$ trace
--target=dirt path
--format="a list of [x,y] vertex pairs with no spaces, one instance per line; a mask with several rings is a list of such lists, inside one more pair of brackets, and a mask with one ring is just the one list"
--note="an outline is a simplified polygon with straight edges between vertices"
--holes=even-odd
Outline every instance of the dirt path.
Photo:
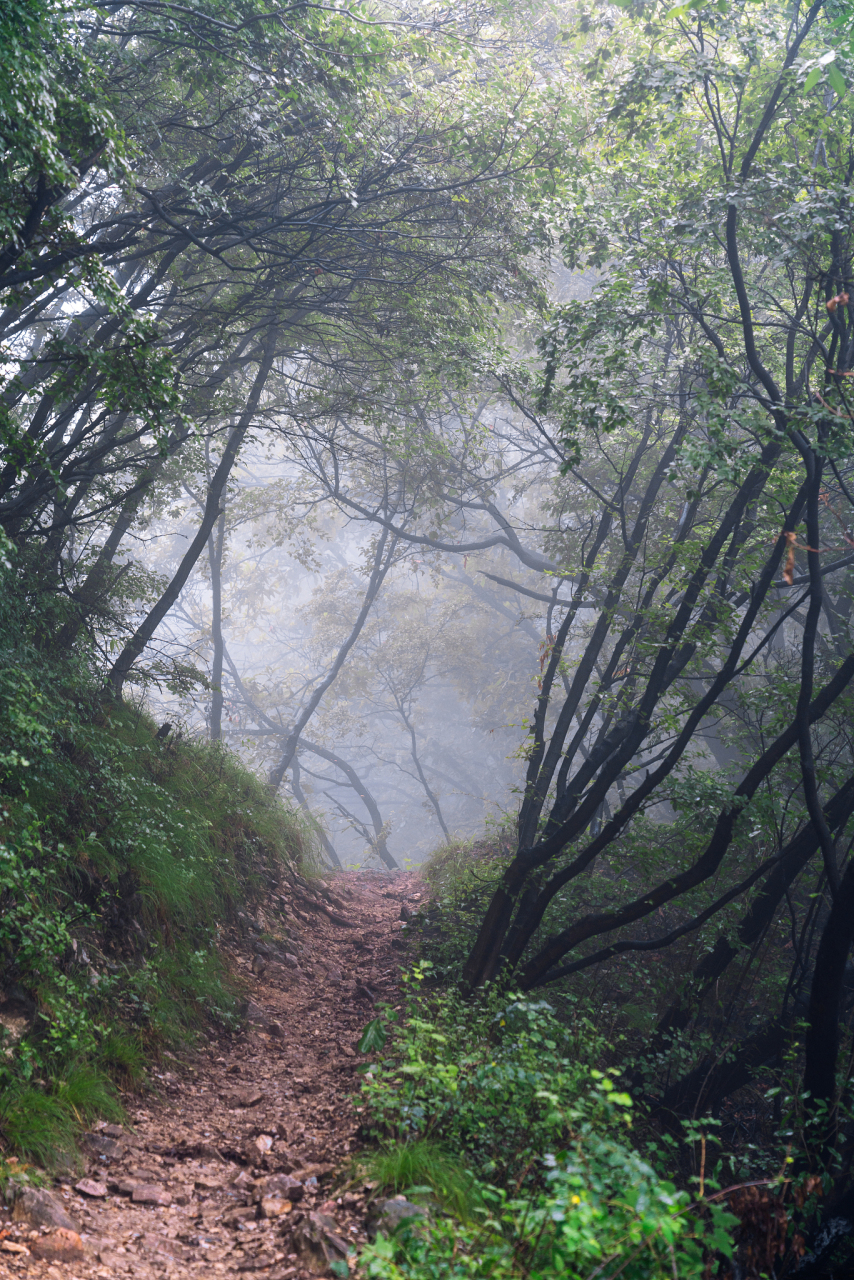
[[[99,1126],[88,1138],[87,1168],[53,1184],[47,1208],[18,1200],[16,1223],[8,1210],[0,1216],[0,1276],[82,1280],[98,1277],[214,1277],[244,1275],[279,1280],[326,1274],[343,1241],[356,1244],[365,1238],[366,1187],[354,1186],[341,1195],[349,1154],[357,1147],[358,1115],[350,1099],[357,1085],[355,1046],[376,1000],[398,1004],[398,972],[406,949],[400,921],[402,903],[416,909],[423,891],[416,874],[383,875],[364,872],[339,876],[330,883],[334,901],[327,915],[300,911],[300,899],[276,898],[268,909],[225,941],[250,991],[248,1030],[236,1036],[212,1037],[206,1046],[161,1064],[152,1081],[160,1090],[129,1104],[129,1127]],[[58,1227],[60,1203],[74,1221],[84,1248]],[[264,955],[258,928],[280,938],[279,956]],[[54,1227],[33,1225],[37,1217],[54,1215]],[[354,929],[335,922],[330,915],[350,918]]]

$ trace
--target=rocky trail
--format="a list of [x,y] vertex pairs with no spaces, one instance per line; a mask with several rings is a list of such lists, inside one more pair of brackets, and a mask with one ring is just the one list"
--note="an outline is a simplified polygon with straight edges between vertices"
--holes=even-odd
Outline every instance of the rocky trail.
[[212,1033],[205,1043],[155,1066],[146,1093],[127,1099],[127,1125],[97,1125],[85,1138],[84,1167],[12,1196],[0,1216],[0,1277],[88,1280],[94,1277],[261,1277],[278,1280],[342,1273],[341,1258],[366,1238],[372,1188],[353,1180],[351,1153],[358,1148],[357,1042],[377,1003],[398,1004],[400,967],[406,948],[400,917],[416,910],[425,893],[416,874],[347,873],[318,888],[296,878],[253,919],[247,916],[223,938],[223,948],[244,981],[248,997],[245,1029],[236,1035]]

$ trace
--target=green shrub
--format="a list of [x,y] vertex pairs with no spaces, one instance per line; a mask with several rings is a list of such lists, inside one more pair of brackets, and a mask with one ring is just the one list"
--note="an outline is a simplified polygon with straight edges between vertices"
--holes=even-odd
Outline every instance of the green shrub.
[[406,1220],[389,1238],[380,1236],[363,1250],[359,1261],[371,1280],[595,1280],[616,1280],[617,1275],[626,1280],[689,1280],[707,1275],[715,1251],[732,1256],[728,1229],[736,1220],[714,1204],[693,1211],[687,1194],[660,1180],[652,1169],[625,1145],[596,1134],[594,1127],[584,1126],[571,1153],[544,1157],[547,1189],[523,1198],[492,1188],[483,1189],[489,1208],[483,1211],[479,1225],[440,1215],[428,1222]]
[[[547,1003],[497,991],[466,1004],[454,994],[425,995],[422,982],[429,967],[422,964],[411,974],[407,1018],[390,1035],[363,1078],[362,1100],[375,1136],[398,1138],[375,1155],[371,1168],[383,1188],[416,1194],[432,1187],[440,1206],[427,1221],[410,1219],[362,1251],[361,1263],[372,1280],[589,1280],[648,1280],[676,1276],[683,1280],[704,1275],[714,1252],[731,1253],[727,1227],[736,1220],[712,1202],[692,1207],[689,1195],[662,1178],[631,1146],[632,1102],[614,1083],[612,1072],[597,1069],[606,1047],[590,1023],[581,1017],[564,1026]],[[441,1169],[472,1172],[464,1203],[442,1193]],[[374,1024],[362,1047],[379,1048],[382,1038]]]
[[590,1085],[589,1063],[599,1059],[604,1048],[591,1022],[580,1017],[571,1025],[560,1024],[548,1002],[495,993],[467,1003],[454,992],[425,996],[418,991],[430,965],[417,965],[409,980],[412,992],[406,1019],[389,1040],[389,1053],[368,1070],[362,1088],[376,1138],[404,1141],[427,1137],[469,1160],[480,1176],[501,1182],[518,1177],[534,1157],[562,1142],[569,1107]]

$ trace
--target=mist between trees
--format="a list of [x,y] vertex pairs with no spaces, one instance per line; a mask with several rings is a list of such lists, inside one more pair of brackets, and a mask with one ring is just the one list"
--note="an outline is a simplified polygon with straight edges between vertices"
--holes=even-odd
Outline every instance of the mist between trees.
[[[498,868],[462,977],[467,991],[508,973],[529,991],[593,970],[637,1007],[654,1056],[690,1025],[727,1043],[726,1059],[701,1054],[655,1086],[664,1112],[713,1108],[793,1044],[803,1049],[808,1108],[824,1117],[819,1147],[837,1141],[840,1046],[849,1044],[846,966],[854,929],[852,728],[852,301],[850,10],[831,0],[800,8],[763,4],[500,7],[494,10],[154,3],[67,5],[15,0],[5,10],[2,330],[5,376],[0,512],[22,595],[52,602],[38,617],[43,649],[85,649],[111,697],[140,698],[191,733],[223,740],[321,824],[327,860],[402,865],[491,822]],[[614,959],[638,951],[670,958],[672,986],[652,997]]]

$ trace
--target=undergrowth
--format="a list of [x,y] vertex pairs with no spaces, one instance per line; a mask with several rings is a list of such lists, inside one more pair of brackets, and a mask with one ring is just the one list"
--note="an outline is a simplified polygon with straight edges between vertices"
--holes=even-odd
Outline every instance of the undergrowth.
[[216,943],[222,924],[279,882],[282,862],[310,863],[312,838],[299,815],[269,795],[265,787],[219,744],[187,740],[178,733],[158,736],[155,724],[138,708],[106,700],[84,654],[52,655],[39,645],[39,620],[17,614],[0,581],[0,985],[0,1142],[3,1152],[49,1165],[71,1152],[79,1130],[96,1116],[120,1116],[119,1090],[139,1084],[148,1059],[166,1044],[184,1042],[213,1020],[227,1027],[236,1026],[239,992],[220,958]]
[[597,1068],[606,1048],[593,1023],[579,1012],[573,1020],[559,1020],[547,1002],[496,989],[472,1001],[424,986],[430,972],[429,961],[412,970],[406,1015],[398,1026],[380,1019],[368,1028],[362,1044],[382,1045],[363,1077],[362,1096],[369,1131],[380,1146],[367,1169],[384,1188],[425,1203],[427,1217],[406,1218],[390,1235],[381,1235],[361,1253],[361,1263],[372,1280],[442,1280],[446,1277],[475,1277],[493,1280],[577,1280],[595,1276],[649,1280],[677,1275],[683,1280],[707,1274],[711,1258],[732,1255],[729,1229],[736,1219],[712,1199],[697,1199],[671,1182],[633,1144],[633,1100],[614,1084],[614,1072]]

